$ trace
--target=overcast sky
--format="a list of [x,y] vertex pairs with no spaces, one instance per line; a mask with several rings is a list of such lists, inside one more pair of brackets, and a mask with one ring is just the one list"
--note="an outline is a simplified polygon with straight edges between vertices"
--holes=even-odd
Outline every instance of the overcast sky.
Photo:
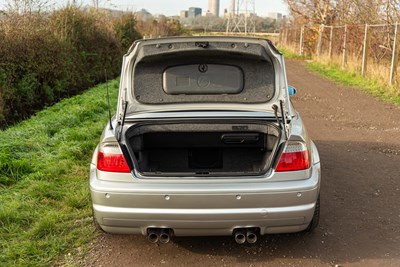
[[[180,10],[186,10],[190,7],[199,7],[204,10],[208,10],[208,0],[98,0],[100,6],[110,8],[133,11],[144,9],[148,10],[151,14],[163,14],[169,16],[178,15]],[[256,13],[261,16],[265,16],[268,12],[277,12],[287,14],[287,6],[284,2],[284,0],[255,0]],[[231,0],[220,0],[220,16],[226,7],[229,11],[229,7]],[[69,1],[67,0],[42,0],[54,3],[56,7],[62,6]],[[92,5],[94,0],[76,0],[77,4],[88,5],[86,4]],[[0,9],[4,8],[6,4],[13,1],[7,0],[0,0]],[[68,0],[71,2],[74,0]]]
[[[159,14],[161,13],[168,16],[178,15],[180,10],[184,10],[190,7],[199,7],[204,10],[208,10],[208,0],[138,0],[134,1],[130,0],[111,0],[110,3],[115,5],[121,9],[135,10],[139,10],[143,8],[147,9],[150,13]],[[256,13],[261,16],[265,15],[269,12],[277,12],[285,14],[287,13],[287,7],[283,0],[255,0]],[[230,1],[231,0],[220,0],[220,14],[221,16],[225,8],[229,9]],[[103,3],[104,4],[108,3],[105,0]]]
[[[104,0],[103,1],[99,0],[102,4],[107,6],[114,5],[121,9],[135,10],[139,10],[143,8],[154,14],[158,14],[162,13],[168,16],[173,15],[178,15],[180,10],[184,10],[190,7],[199,7],[203,9],[203,10],[207,10],[208,0],[112,0],[108,1]],[[277,12],[285,14],[287,13],[287,7],[283,0],[255,0],[256,13],[259,15],[265,15],[269,12]],[[220,0],[220,14],[221,16],[225,8],[229,9],[230,1],[231,0]],[[90,3],[90,0],[85,0],[84,3]]]

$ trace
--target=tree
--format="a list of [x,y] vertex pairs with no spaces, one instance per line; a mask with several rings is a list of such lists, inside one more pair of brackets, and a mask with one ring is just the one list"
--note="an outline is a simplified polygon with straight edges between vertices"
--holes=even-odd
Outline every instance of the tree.
[[335,7],[336,1],[330,0],[286,0],[290,11],[293,17],[297,20],[302,20],[300,21],[316,24],[329,24],[336,15],[336,9]]
[[42,11],[49,9],[54,3],[53,1],[49,0],[7,0],[6,4],[6,8],[9,13],[25,14],[39,13]]
[[330,25],[361,24],[377,24],[382,23],[393,24],[400,19],[400,0],[286,0],[291,14],[296,22],[303,24]]

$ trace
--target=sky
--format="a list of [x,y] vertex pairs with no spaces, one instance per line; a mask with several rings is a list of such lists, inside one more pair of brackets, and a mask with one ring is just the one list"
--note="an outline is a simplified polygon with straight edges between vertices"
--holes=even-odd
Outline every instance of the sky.
[[[208,10],[208,0],[98,0],[100,6],[110,8],[123,10],[136,11],[143,9],[147,10],[153,14],[163,14],[168,16],[179,15],[180,10],[186,10],[190,7],[199,7],[204,10]],[[287,7],[283,0],[254,0],[255,2],[256,13],[260,16],[265,16],[270,12],[278,12],[284,14],[288,14]],[[221,17],[225,8],[229,9],[231,0],[220,0],[220,15]],[[45,1],[55,3],[55,6],[62,6],[69,1],[67,0],[42,0]],[[94,0],[76,0],[77,4],[88,5],[86,4],[92,5]],[[0,0],[0,9],[5,8],[6,4],[13,1],[7,0]],[[71,2],[74,0],[68,0]]]
[[[143,8],[147,10],[153,14],[163,14],[169,16],[178,15],[180,10],[186,10],[190,7],[199,7],[204,10],[208,10],[208,0],[112,0],[108,1],[104,0],[99,0],[101,5],[110,7],[113,5],[119,9],[128,10],[132,10],[136,11]],[[269,12],[278,12],[283,14],[287,14],[287,6],[283,0],[254,0],[255,2],[256,13],[261,16],[265,16]],[[229,10],[231,0],[220,0],[220,15],[222,15],[224,9],[227,8]],[[86,0],[83,2],[90,3],[91,1]]]

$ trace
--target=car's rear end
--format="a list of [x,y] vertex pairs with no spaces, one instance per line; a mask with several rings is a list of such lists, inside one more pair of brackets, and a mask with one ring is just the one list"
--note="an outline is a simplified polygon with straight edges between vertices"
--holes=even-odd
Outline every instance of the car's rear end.
[[318,220],[319,203],[320,169],[318,152],[308,137],[300,117],[289,102],[283,58],[266,40],[243,38],[229,38],[211,37],[206,38],[174,38],[138,42],[124,59],[117,115],[112,128],[106,127],[92,159],[90,184],[95,219],[101,228],[109,233],[141,234],[148,235],[150,240],[167,242],[170,236],[225,235],[234,234],[238,243],[255,242],[258,234],[297,232],[315,227]]

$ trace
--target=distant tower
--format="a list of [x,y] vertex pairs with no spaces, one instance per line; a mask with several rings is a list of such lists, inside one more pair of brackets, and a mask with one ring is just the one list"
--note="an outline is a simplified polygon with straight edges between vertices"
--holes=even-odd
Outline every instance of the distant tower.
[[220,1],[218,0],[208,0],[208,9],[211,14],[217,17],[219,17],[219,13]]
[[230,13],[228,17],[226,33],[243,33],[246,35],[249,33],[255,33],[255,16],[256,18],[255,9],[255,0],[231,0],[231,4]]
[[202,9],[197,7],[190,7],[188,11],[188,17],[194,19],[194,18],[202,15]]

